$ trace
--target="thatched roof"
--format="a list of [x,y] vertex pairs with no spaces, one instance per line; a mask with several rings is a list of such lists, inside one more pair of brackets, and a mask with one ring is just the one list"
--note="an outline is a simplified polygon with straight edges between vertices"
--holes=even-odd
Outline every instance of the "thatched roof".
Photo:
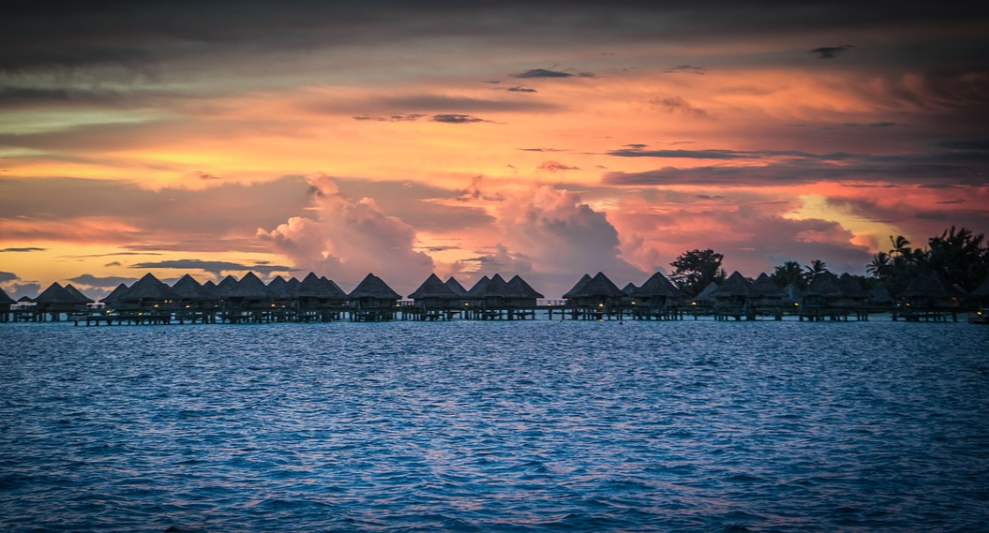
[[625,296],[625,293],[619,288],[602,272],[599,272],[570,297],[577,298],[591,298],[595,297],[614,298],[619,298]]
[[522,278],[518,275],[514,275],[512,279],[508,281],[507,285],[510,294],[512,298],[536,299],[543,298],[543,294],[536,291]]
[[319,277],[317,277],[314,272],[309,272],[300,283],[295,292],[295,295],[300,298],[326,298],[325,289]]
[[461,297],[467,295],[467,290],[462,286],[458,280],[451,276],[445,283],[454,293]]
[[169,286],[159,280],[152,273],[148,273],[132,285],[125,294],[120,297],[120,301],[127,302],[137,302],[141,300],[152,300],[156,301],[173,300],[180,299]]
[[719,289],[720,285],[718,283],[711,281],[692,301],[703,302],[707,302],[712,303],[715,301],[714,298],[713,293]]
[[267,290],[272,297],[279,300],[284,300],[289,299],[292,295],[291,288],[287,281],[280,276],[276,276],[267,284]]
[[839,279],[839,285],[845,296],[850,298],[863,299],[868,298],[869,294],[857,279],[847,273],[843,273]]
[[804,293],[795,283],[789,283],[782,291],[782,296],[785,302],[789,304],[792,303],[799,303],[803,299]]
[[460,298],[450,287],[445,284],[433,273],[411,294],[407,297],[411,299],[418,300],[429,298],[452,300]]
[[591,281],[591,276],[585,273],[570,290],[563,294],[563,298],[566,299],[572,298],[582,290],[585,285]]
[[33,300],[36,304],[53,305],[72,305],[80,303],[76,297],[59,284],[54,281],[49,287],[35,298]]
[[4,291],[0,288],[0,305],[12,305],[18,303],[13,299]]
[[750,297],[757,296],[752,286],[752,283],[737,271],[735,271],[724,281],[722,285],[711,293],[714,298],[723,297],[738,297],[736,296]]
[[761,273],[752,284],[752,288],[757,296],[765,298],[775,298],[782,297],[783,293],[781,289],[772,280],[766,273]]
[[64,287],[67,292],[77,299],[78,303],[85,304],[92,303],[95,301],[85,295],[71,284],[69,284]]
[[830,272],[821,272],[815,276],[804,293],[805,296],[812,296],[830,298],[840,298],[846,295],[842,289],[838,277]]
[[320,276],[320,281],[324,289],[323,289],[328,298],[335,299],[345,299],[348,297],[346,292],[341,289],[334,281],[329,279],[324,276]]
[[885,286],[881,285],[877,285],[868,295],[868,299],[871,303],[882,304],[892,303],[895,301]]
[[482,294],[480,295],[483,297],[501,297],[506,298],[511,297],[511,291],[503,277],[502,277],[497,273],[491,277]]
[[207,294],[202,285],[189,274],[186,274],[173,284],[171,288],[176,297],[181,300],[200,301],[207,299]]
[[286,285],[290,295],[295,296],[297,293],[301,285],[301,281],[294,277],[291,277],[286,283]]
[[212,292],[213,297],[220,299],[225,299],[230,291],[231,291],[238,285],[238,281],[233,275],[229,275],[220,282]]
[[392,289],[380,278],[371,273],[369,273],[350,294],[349,297],[355,299],[367,298],[381,300],[398,300],[402,297]]
[[105,304],[110,305],[114,305],[119,302],[120,302],[122,297],[126,294],[129,289],[124,283],[120,283],[117,287],[101,300]]
[[273,297],[261,279],[256,276],[253,272],[248,272],[236,285],[226,292],[225,297],[229,299],[238,298],[246,300],[267,300]]
[[626,296],[630,296],[640,287],[638,287],[633,283],[629,282],[626,286],[622,288],[622,290],[625,294]]
[[491,283],[491,279],[485,275],[480,278],[465,295],[469,298],[479,298],[483,297],[485,291],[487,286]]
[[207,299],[211,300],[215,300],[219,299],[218,290],[218,286],[212,280],[208,280],[202,284],[202,289]]
[[918,275],[907,287],[900,295],[905,298],[913,298],[924,297],[934,299],[942,299],[957,296],[957,292],[950,286],[938,272],[934,271],[930,273]]
[[989,297],[989,276],[972,292],[971,296],[978,298],[985,298]]
[[639,298],[653,298],[658,297],[677,298],[681,296],[681,291],[660,272],[656,272],[640,287],[632,292],[631,296]]

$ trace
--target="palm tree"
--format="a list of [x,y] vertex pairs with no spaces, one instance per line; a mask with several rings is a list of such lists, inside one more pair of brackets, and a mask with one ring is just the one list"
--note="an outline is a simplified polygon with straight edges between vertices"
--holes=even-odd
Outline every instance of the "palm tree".
[[908,256],[911,254],[910,242],[908,239],[901,235],[896,236],[895,239],[892,235],[889,237],[893,248],[890,250],[889,255]]
[[813,281],[815,277],[819,275],[828,271],[826,264],[823,260],[816,259],[812,261],[810,265],[806,266],[808,282]]
[[882,279],[888,272],[890,265],[890,256],[885,252],[880,251],[875,254],[871,263],[866,267],[866,271],[874,277],[880,279]]

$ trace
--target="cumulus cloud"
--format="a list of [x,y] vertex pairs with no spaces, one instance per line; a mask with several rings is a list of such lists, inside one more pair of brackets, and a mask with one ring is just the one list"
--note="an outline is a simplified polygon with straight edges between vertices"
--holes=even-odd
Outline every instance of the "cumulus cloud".
[[270,244],[273,250],[289,258],[298,270],[318,272],[344,284],[355,284],[372,271],[396,289],[413,288],[429,275],[434,265],[430,256],[414,250],[416,242],[416,231],[400,219],[385,214],[372,198],[353,199],[342,196],[334,180],[324,175],[309,177],[313,218],[292,217],[272,230],[258,229],[257,238]]
[[531,270],[533,282],[539,282],[537,289],[553,299],[567,290],[585,273],[604,272],[621,284],[643,277],[644,273],[621,257],[619,234],[604,213],[593,209],[576,193],[547,186],[539,186],[523,194],[508,197],[497,206],[496,225],[501,229],[502,243],[508,252],[516,254],[514,264],[522,257]]
[[0,271],[0,283],[2,283],[19,280],[19,278],[16,274],[9,272]]

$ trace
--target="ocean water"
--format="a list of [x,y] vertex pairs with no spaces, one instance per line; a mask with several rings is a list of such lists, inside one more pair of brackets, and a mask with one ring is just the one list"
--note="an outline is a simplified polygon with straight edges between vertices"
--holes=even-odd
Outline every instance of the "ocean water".
[[66,324],[13,324],[0,326],[0,531],[989,531],[989,328],[961,323],[922,324],[884,321],[836,323],[753,322],[459,322],[442,323],[77,327]]

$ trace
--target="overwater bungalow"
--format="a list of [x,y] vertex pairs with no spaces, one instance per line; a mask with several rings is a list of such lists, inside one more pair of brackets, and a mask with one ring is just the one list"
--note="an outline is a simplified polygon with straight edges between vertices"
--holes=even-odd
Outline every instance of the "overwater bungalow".
[[463,306],[459,304],[462,296],[458,294],[433,273],[408,297],[414,301],[415,317],[419,319],[435,320],[440,318],[451,319],[454,313],[459,313]]
[[[324,322],[339,319],[343,308],[348,300],[347,294],[334,282],[324,277],[318,277],[311,271],[298,285],[293,292],[293,304],[296,311],[296,320],[301,322],[318,321]],[[294,284],[289,280],[286,284],[286,288],[290,290]]]
[[782,304],[785,309],[799,311],[799,308],[803,301],[804,293],[796,283],[789,283],[782,291]]
[[53,321],[59,321],[63,315],[69,315],[86,311],[86,304],[93,301],[85,297],[81,298],[66,289],[55,281],[44,291],[31,301],[36,305],[24,315],[23,319],[28,320],[43,321],[47,318]]
[[462,298],[466,296],[467,291],[459,281],[455,278],[451,276],[443,283],[446,285],[457,295]]
[[739,321],[743,315],[750,320],[755,319],[755,308],[750,304],[756,295],[751,282],[736,270],[716,289],[709,295],[715,299],[714,310],[717,319],[722,320],[732,317]]
[[833,320],[847,318],[847,313],[844,306],[845,294],[841,287],[838,277],[829,272],[821,272],[814,277],[805,291],[800,313],[801,320],[806,319],[813,321],[822,320],[829,318]]
[[507,282],[508,292],[508,303],[509,308],[520,309],[533,309],[537,306],[537,300],[545,296],[532,288],[520,275],[516,274]]
[[4,291],[0,288],[0,322],[6,322],[10,321],[12,314],[11,309],[17,302]]
[[961,300],[965,297],[964,291],[959,288],[951,286],[938,272],[934,271],[930,273],[918,275],[899,296],[903,304],[898,313],[894,315],[894,319],[900,316],[909,321],[944,321],[948,315],[956,322]]
[[248,272],[234,285],[230,286],[223,294],[223,308],[222,319],[233,323],[250,322],[254,323],[269,322],[275,319],[273,312],[279,309],[273,306],[274,297],[260,278],[252,272]]
[[679,305],[682,292],[667,278],[661,272],[656,272],[639,287],[632,290],[630,294],[631,299],[630,303],[634,318],[641,319],[680,319]]
[[108,310],[117,307],[121,305],[120,298],[130,289],[125,283],[120,283],[114,290],[100,300]]
[[194,323],[198,321],[206,323],[215,323],[217,303],[209,291],[189,274],[185,274],[177,281],[171,287],[175,299],[175,316],[181,324],[188,320]]
[[713,309],[716,302],[713,293],[719,289],[721,285],[713,281],[706,286],[694,298],[690,299],[690,308],[696,319],[699,314],[709,314]]
[[147,273],[118,298],[118,302],[126,309],[130,310],[135,309],[146,311],[162,310],[172,308],[179,299],[171,287],[159,280],[152,273]]
[[278,275],[269,281],[267,285],[267,290],[277,305],[288,305],[292,299],[293,295],[289,283],[282,276]]
[[759,313],[772,314],[779,318],[781,317],[783,301],[783,292],[777,284],[765,273],[761,273],[752,283],[751,287],[753,292],[753,296],[751,304]]
[[348,296],[355,309],[351,316],[354,321],[386,321],[394,318],[398,302],[402,297],[387,285],[383,280],[370,272]]
[[971,299],[978,307],[975,315],[969,322],[981,324],[989,324],[989,276],[971,293]]
[[189,274],[185,274],[177,281],[173,284],[171,288],[176,300],[179,309],[201,308],[209,299],[207,294],[202,285]]
[[895,306],[895,300],[884,285],[878,285],[868,292],[868,295],[866,301],[866,305],[869,310],[873,312],[886,311],[892,310]]
[[72,285],[72,284],[68,284],[63,288],[70,294],[80,302],[86,305],[91,304],[96,302],[84,294]]
[[614,314],[621,314],[623,309],[622,302],[626,294],[602,272],[598,272],[595,276],[591,277],[587,274],[578,281],[571,290],[564,294],[567,305],[573,318],[598,319],[609,317]]

